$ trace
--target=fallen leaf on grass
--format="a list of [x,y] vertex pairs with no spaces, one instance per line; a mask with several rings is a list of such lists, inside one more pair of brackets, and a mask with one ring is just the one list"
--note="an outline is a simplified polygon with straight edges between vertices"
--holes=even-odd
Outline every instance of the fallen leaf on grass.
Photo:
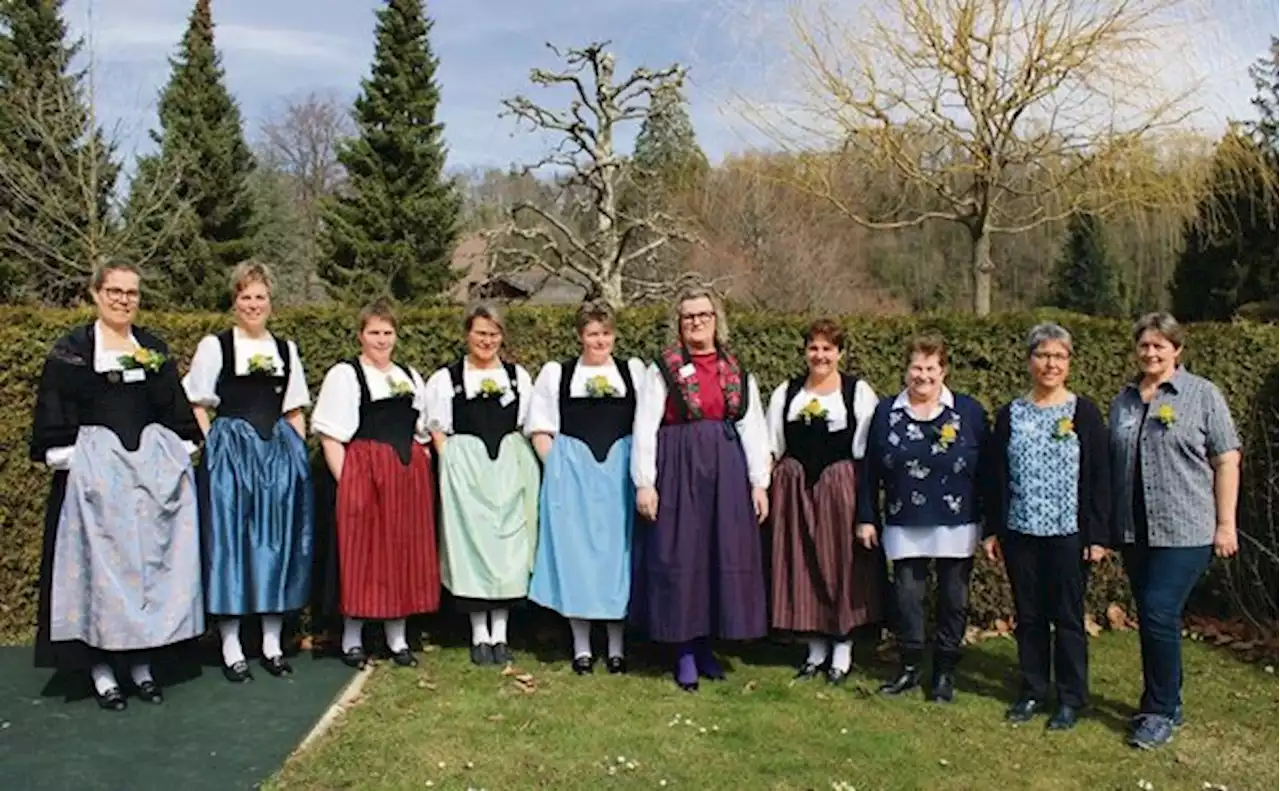
[[505,719],[504,715],[500,714],[496,714],[492,715],[489,715],[486,719],[491,722],[500,722]]
[[437,688],[437,684],[430,682],[425,679],[420,679],[417,683],[418,689],[424,689],[430,691],[435,691]]
[[1086,633],[1091,637],[1096,637],[1103,631],[1101,626],[1091,613],[1085,615],[1084,624]]
[[1105,615],[1110,629],[1118,631],[1126,629],[1128,625],[1128,615],[1122,607],[1116,603],[1112,603],[1107,607]]
[[1001,635],[1008,634],[1011,630],[1011,626],[1010,621],[1002,618],[995,620],[994,628],[997,633]]
[[742,694],[748,694],[752,692],[758,688],[758,682],[754,680],[749,680],[743,685],[742,690]]

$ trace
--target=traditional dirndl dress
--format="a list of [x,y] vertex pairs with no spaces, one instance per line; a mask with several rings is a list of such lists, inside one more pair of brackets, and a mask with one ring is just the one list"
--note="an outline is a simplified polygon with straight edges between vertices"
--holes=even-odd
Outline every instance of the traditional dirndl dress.
[[[284,340],[274,338],[278,372],[236,373],[236,343],[232,329],[215,336],[223,360],[216,381],[216,417],[212,422],[198,471],[202,486],[201,521],[205,559],[206,610],[211,614],[229,616],[289,612],[301,609],[309,599],[313,556],[314,498],[306,443],[283,417],[287,387],[295,373],[293,356]],[[187,377],[190,396],[195,377]],[[200,360],[193,360],[194,375]]]
[[631,440],[636,403],[635,384],[628,365],[612,365],[624,388],[615,396],[573,396],[571,390],[579,359],[562,362],[558,394],[559,430],[545,459],[539,503],[538,538],[529,599],[568,618],[590,620],[622,620],[626,616],[630,593],[632,531],[635,517],[635,496],[630,474]]
[[[326,540],[329,577],[321,609],[355,619],[392,620],[439,610],[440,586],[435,529],[435,497],[431,464],[426,448],[416,438],[420,412],[412,392],[373,399],[364,365],[356,358],[335,365],[349,367],[355,374],[358,396],[358,426],[345,444],[345,456],[334,499],[333,533]],[[312,427],[321,431],[317,414]],[[410,382],[419,380],[410,369]],[[320,413],[322,394],[315,412]]]
[[[656,365],[644,398],[661,397],[662,422],[656,433],[656,487],[659,497],[657,521],[636,524],[629,620],[659,643],[683,643],[706,637],[740,640],[759,638],[768,633],[760,531],[751,498],[752,487],[742,433],[752,407],[746,375],[727,352],[691,356],[687,350],[668,350]],[[762,410],[756,405],[760,436],[749,440],[767,445]]]
[[451,433],[439,460],[442,510],[441,579],[461,611],[474,612],[505,608],[523,601],[527,596],[537,537],[539,477],[538,461],[527,439],[520,432],[520,403],[523,397],[518,367],[508,363],[503,366],[508,384],[502,393],[467,395],[465,361],[460,361],[432,375],[437,387],[450,386]]
[[770,409],[770,420],[783,434],[783,450],[773,472],[771,491],[772,557],[771,570],[771,626],[779,630],[844,639],[856,628],[879,620],[885,564],[881,552],[864,548],[856,541],[855,530],[857,472],[863,448],[855,448],[855,436],[860,427],[864,438],[871,414],[859,415],[857,392],[859,384],[869,392],[865,406],[873,413],[877,402],[871,390],[854,378],[842,375],[841,388],[831,398],[802,393],[805,377],[798,377],[781,386]]
[[35,665],[70,670],[86,669],[109,653],[153,652],[163,648],[189,647],[205,630],[195,474],[189,457],[201,435],[164,342],[139,327],[133,330],[135,344],[166,356],[158,371],[140,367],[125,369],[113,354],[103,350],[98,325],[86,325],[60,340],[47,358],[38,391],[31,451],[32,460],[50,464],[56,471],[47,505],[41,564]]

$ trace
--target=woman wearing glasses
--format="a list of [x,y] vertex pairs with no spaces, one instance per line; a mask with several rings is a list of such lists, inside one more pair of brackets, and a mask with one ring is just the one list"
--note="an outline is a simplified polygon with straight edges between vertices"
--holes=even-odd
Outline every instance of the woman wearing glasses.
[[442,581],[460,609],[468,614],[472,630],[471,661],[478,665],[505,665],[512,660],[507,632],[509,610],[527,596],[535,549],[540,475],[536,456],[522,432],[532,394],[532,381],[524,368],[499,357],[506,334],[502,313],[494,306],[481,303],[469,309],[464,320],[467,351],[462,359],[433,373],[426,384],[428,424],[440,463]]
[[116,712],[128,706],[116,673],[125,672],[140,700],[159,705],[164,697],[151,672],[152,662],[199,637],[205,630],[195,475],[190,459],[201,434],[164,341],[133,323],[139,305],[139,274],[130,264],[109,264],[94,273],[90,288],[98,313],[97,321],[76,328],[56,342],[44,363],[34,411],[30,458],[55,470],[47,506],[41,566],[35,665],[89,673],[98,705]]
[[768,514],[769,442],[757,381],[727,348],[728,330],[722,306],[709,289],[685,289],[675,301],[673,321],[674,341],[647,370],[637,406],[631,474],[637,489],[637,509],[649,524],[636,524],[634,569],[630,616],[655,641],[673,645],[675,652],[674,680],[682,690],[696,691],[700,676],[718,680],[724,676],[713,655],[709,639],[747,640],[765,636],[767,628],[759,526]]
[[273,335],[265,328],[271,313],[271,274],[262,263],[245,262],[232,273],[232,297],[235,327],[200,340],[183,385],[207,440],[202,460],[202,529],[205,541],[206,612],[219,618],[224,677],[236,684],[253,680],[239,637],[242,617],[260,615],[262,628],[261,666],[276,678],[293,673],[282,653],[283,615],[302,609],[310,593],[314,508],[303,408],[311,404],[297,344]]

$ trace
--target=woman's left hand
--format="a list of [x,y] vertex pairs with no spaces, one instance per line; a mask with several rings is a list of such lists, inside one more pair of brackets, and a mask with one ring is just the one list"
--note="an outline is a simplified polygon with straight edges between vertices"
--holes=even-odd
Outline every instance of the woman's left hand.
[[1230,558],[1238,552],[1238,534],[1235,525],[1220,525],[1215,529],[1214,544],[1215,554],[1221,558]]
[[752,500],[758,523],[762,523],[766,520],[769,510],[769,502],[767,493],[764,488],[756,487],[752,489]]
[[1107,555],[1107,550],[1104,546],[1098,545],[1090,545],[1083,550],[1083,558],[1086,562],[1093,563],[1101,562]]

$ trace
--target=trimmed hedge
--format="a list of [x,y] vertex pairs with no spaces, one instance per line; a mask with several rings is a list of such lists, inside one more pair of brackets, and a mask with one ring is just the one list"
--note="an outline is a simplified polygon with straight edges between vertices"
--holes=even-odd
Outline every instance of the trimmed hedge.
[[[1128,324],[1050,311],[979,318],[968,316],[847,317],[844,323],[850,343],[849,367],[868,380],[881,396],[900,389],[906,340],[922,330],[942,333],[951,349],[950,387],[978,398],[990,411],[1027,389],[1023,335],[1037,320],[1060,320],[1076,337],[1071,387],[1105,407],[1133,370]],[[50,474],[27,459],[32,403],[42,361],[50,345],[71,326],[93,319],[88,311],[0,308],[0,549],[0,642],[31,640],[34,629],[42,517]],[[1274,413],[1278,339],[1276,326],[1240,323],[1191,325],[1184,359],[1188,368],[1213,380],[1223,391],[1240,423]],[[733,347],[746,365],[759,376],[764,393],[803,369],[801,335],[810,317],[735,312],[730,315]],[[298,341],[314,399],[328,365],[357,352],[353,311],[303,309],[278,312],[272,330]],[[508,349],[533,375],[542,361],[563,358],[577,350],[572,309],[527,308],[512,310],[508,318]],[[397,358],[418,368],[425,375],[462,352],[460,310],[439,308],[403,312]],[[217,314],[144,313],[139,321],[166,340],[184,373],[200,337],[227,327],[228,317]],[[619,321],[619,354],[652,357],[668,337],[665,313],[651,309],[624,312]],[[971,589],[973,622],[989,623],[1013,611],[1003,571],[980,560]],[[1101,618],[1109,603],[1130,604],[1124,573],[1113,562],[1097,570],[1089,591],[1089,609]],[[1246,449],[1246,464],[1267,462],[1265,449]],[[1268,435],[1241,425],[1241,436]],[[1249,513],[1241,513],[1241,529],[1248,529]]]

